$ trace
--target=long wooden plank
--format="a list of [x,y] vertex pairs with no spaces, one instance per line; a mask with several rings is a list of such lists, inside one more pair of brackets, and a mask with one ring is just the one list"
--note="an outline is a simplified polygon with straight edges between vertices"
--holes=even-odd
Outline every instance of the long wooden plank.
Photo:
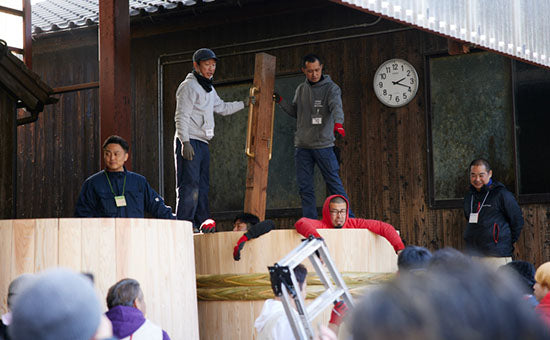
[[41,219],[36,221],[35,257],[34,272],[38,272],[50,267],[55,267],[58,263],[58,239],[59,219]]
[[34,272],[35,248],[35,220],[27,219],[22,219],[20,220],[13,220],[13,235],[12,242],[13,242],[11,259],[12,261],[11,276],[14,278],[24,273],[30,273]]
[[[165,249],[166,260],[170,263],[169,272],[171,277],[169,289],[170,289],[172,298],[169,304],[172,329],[173,334],[184,334],[191,339],[199,339],[199,322],[197,304],[190,304],[189,301],[196,300],[196,285],[194,249],[192,228],[190,222],[184,221],[173,221],[171,224],[171,234],[164,233],[164,236],[170,235],[170,240],[161,239],[159,244],[166,244],[170,250],[168,253]],[[176,316],[181,314],[186,315],[186,322],[184,323],[178,321]],[[180,310],[184,305],[185,311]]]
[[2,261],[2,265],[0,265],[0,312],[3,314],[7,312],[7,298],[8,288],[12,278],[12,261],[6,260],[11,258],[12,254],[12,246],[13,224],[13,220],[0,220],[0,260]]
[[100,219],[92,219],[86,220],[81,229],[82,245],[82,261],[80,270],[94,275],[95,286],[97,287],[102,304],[106,309],[106,304],[105,300],[108,290],[116,281],[116,267],[115,256],[116,252],[115,245],[115,220],[111,218],[104,218]]
[[255,95],[257,103],[254,106],[253,112],[254,116],[251,129],[251,150],[255,157],[248,157],[244,211],[254,214],[262,220],[265,218],[266,200],[268,177],[270,147],[273,142],[272,138],[273,120],[273,96],[275,77],[276,58],[266,53],[257,53],[255,59],[255,72],[253,85],[259,90]]
[[[60,266],[72,269],[80,272],[82,264],[82,219],[59,219],[59,238],[58,242],[59,248],[59,266]],[[91,220],[85,222],[89,223]]]

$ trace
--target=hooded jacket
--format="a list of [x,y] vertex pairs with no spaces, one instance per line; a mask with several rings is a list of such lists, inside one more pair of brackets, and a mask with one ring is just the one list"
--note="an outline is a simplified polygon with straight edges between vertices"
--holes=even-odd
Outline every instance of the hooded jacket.
[[[312,85],[307,79],[297,87],[292,105],[282,100],[280,104],[284,111],[291,116],[297,119],[295,137],[295,147],[310,149],[320,149],[334,146],[334,123],[344,124],[344,113],[342,108],[341,91],[338,85],[332,81],[329,75],[323,75],[323,79]],[[317,124],[313,124],[313,118],[317,118]]]
[[479,192],[471,185],[470,190],[466,195],[464,201],[464,213],[465,217],[469,222],[470,212],[479,212],[478,223],[468,223],[464,235],[464,240],[469,251],[481,253],[481,255],[499,257],[511,257],[514,249],[513,245],[519,238],[524,222],[522,211],[514,197],[505,187],[502,183],[496,181],[492,181],[487,185],[483,186]]
[[405,248],[405,247],[399,235],[393,226],[382,221],[349,217],[349,203],[345,197],[340,195],[332,195],[327,198],[324,203],[322,213],[322,220],[317,220],[306,218],[302,218],[296,222],[295,227],[298,232],[305,237],[309,237],[311,235],[315,237],[322,237],[318,234],[317,229],[335,228],[332,224],[329,208],[330,200],[336,197],[341,197],[347,202],[346,215],[346,220],[342,228],[348,228],[367,229],[374,233],[387,239],[393,247],[396,252]]
[[229,115],[244,108],[244,104],[242,101],[234,102],[225,102],[218,96],[214,87],[211,92],[206,92],[202,87],[193,73],[188,73],[184,81],[179,86],[176,93],[176,98],[177,102],[175,116],[176,136],[182,143],[194,139],[207,143],[214,135],[214,112],[221,115]]
[[170,340],[170,338],[165,331],[145,318],[143,314],[139,309],[132,307],[119,305],[112,308],[108,311],[105,314],[112,324],[113,334],[120,339],[126,339],[132,335],[132,340]]

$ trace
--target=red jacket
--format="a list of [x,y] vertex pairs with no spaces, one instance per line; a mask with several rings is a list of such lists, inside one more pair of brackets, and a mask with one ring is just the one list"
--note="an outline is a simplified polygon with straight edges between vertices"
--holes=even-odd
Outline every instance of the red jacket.
[[[387,239],[393,247],[396,252],[405,248],[405,247],[400,237],[393,226],[387,223],[381,221],[356,218],[349,218],[349,202],[347,205],[346,220],[342,228],[357,228],[366,229]],[[302,218],[296,222],[295,227],[298,232],[305,237],[309,237],[311,235],[315,237],[322,237],[318,234],[317,229],[334,228],[332,224],[329,209],[329,203],[331,199],[338,196],[347,201],[346,197],[339,195],[332,195],[327,198],[324,203],[322,212],[323,216],[322,220],[317,220],[306,218]]]
[[546,325],[550,327],[550,293],[549,293],[541,299],[540,303],[535,307],[535,311],[539,314]]

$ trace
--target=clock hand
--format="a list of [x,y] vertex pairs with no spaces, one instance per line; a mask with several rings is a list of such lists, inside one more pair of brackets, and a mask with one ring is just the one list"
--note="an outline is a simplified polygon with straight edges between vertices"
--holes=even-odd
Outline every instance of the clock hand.
[[402,84],[398,82],[394,84],[397,85],[398,85],[409,88],[410,90],[410,86],[403,84]]
[[405,79],[405,77],[397,81],[392,81],[393,86],[394,85],[398,84]]

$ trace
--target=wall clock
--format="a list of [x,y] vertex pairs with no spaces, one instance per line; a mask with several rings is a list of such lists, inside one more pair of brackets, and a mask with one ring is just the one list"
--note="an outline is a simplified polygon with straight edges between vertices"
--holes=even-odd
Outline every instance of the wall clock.
[[418,75],[414,67],[408,62],[402,59],[390,59],[381,64],[376,71],[373,81],[374,91],[379,100],[385,105],[391,107],[400,107],[409,103],[416,95],[418,87]]

